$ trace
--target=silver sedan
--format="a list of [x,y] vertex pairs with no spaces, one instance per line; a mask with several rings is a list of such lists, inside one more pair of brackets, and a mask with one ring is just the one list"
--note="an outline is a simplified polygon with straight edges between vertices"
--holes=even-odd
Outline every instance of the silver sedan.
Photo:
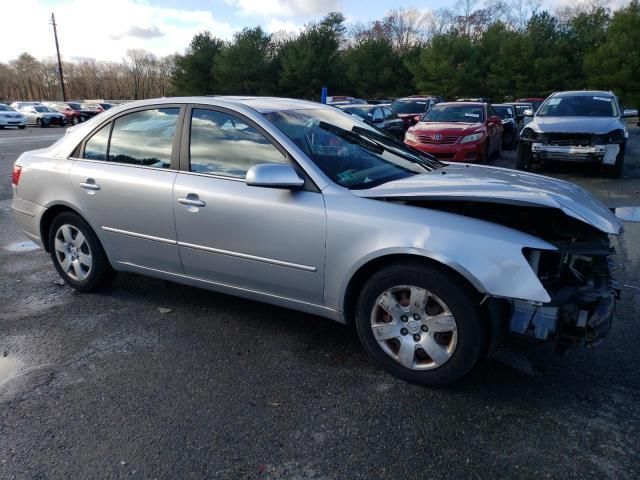
[[610,240],[621,233],[621,223],[605,206],[576,185],[528,173],[477,165],[441,163],[367,123],[331,107],[299,100],[251,97],[190,97],[147,100],[115,107],[75,128],[49,148],[23,154],[14,165],[12,206],[16,220],[28,236],[48,251],[63,281],[80,291],[92,291],[105,285],[120,271],[134,272],[321,315],[354,326],[368,354],[388,371],[410,382],[437,386],[457,380],[508,337],[517,336],[535,342],[554,342],[560,351],[574,344],[597,344],[610,330],[616,292],[611,286],[608,258],[613,252]]

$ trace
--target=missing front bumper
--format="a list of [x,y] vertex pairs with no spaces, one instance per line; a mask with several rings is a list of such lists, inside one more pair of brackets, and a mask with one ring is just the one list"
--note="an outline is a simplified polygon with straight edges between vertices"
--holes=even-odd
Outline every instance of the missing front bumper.
[[618,144],[613,144],[586,146],[565,146],[551,145],[540,143],[532,143],[531,148],[532,155],[539,160],[554,160],[572,162],[586,162],[601,163],[605,165],[614,165],[622,147]]
[[565,350],[572,345],[578,345],[596,346],[607,336],[612,326],[617,295],[617,291],[610,289],[597,293],[591,292],[578,297],[574,303],[561,306],[544,305],[540,306],[521,301],[513,301],[509,326],[511,333],[544,341],[549,340],[556,340],[559,350]]

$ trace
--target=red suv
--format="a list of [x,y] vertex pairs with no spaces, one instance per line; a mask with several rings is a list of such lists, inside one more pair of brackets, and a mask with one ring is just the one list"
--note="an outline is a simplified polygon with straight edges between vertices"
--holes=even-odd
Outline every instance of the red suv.
[[484,163],[492,154],[501,152],[501,147],[503,128],[501,119],[489,103],[479,102],[446,102],[434,105],[420,120],[406,132],[405,139],[406,144],[432,155],[441,160],[459,162],[475,162]]

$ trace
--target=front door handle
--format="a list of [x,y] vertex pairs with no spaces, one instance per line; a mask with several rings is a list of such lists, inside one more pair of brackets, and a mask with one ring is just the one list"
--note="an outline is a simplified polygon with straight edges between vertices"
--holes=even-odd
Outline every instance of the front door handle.
[[178,203],[189,206],[198,207],[202,207],[206,206],[206,203],[202,200],[199,199],[198,195],[194,194],[189,194],[185,197],[182,197],[178,198]]
[[96,184],[94,179],[90,178],[85,181],[86,182],[81,182],[80,185],[83,188],[87,190],[91,190],[95,191],[100,190],[100,185]]

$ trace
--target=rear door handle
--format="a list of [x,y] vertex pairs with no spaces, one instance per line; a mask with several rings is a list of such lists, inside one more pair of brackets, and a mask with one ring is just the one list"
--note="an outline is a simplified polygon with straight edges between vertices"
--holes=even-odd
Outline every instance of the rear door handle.
[[95,183],[95,180],[90,178],[85,181],[86,182],[81,182],[80,185],[81,187],[87,190],[92,190],[96,191],[101,189],[99,185]]
[[189,206],[199,207],[203,207],[206,206],[206,201],[205,203],[202,199],[201,201],[198,196],[194,194],[189,194],[185,197],[182,197],[178,198],[178,203]]

